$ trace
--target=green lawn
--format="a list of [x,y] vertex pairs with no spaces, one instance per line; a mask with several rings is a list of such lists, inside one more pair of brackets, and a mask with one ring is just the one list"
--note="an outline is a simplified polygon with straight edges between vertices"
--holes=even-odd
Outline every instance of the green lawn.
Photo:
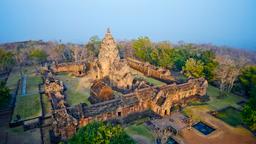
[[[20,95],[21,91],[21,87],[20,85],[18,93],[16,97],[16,101],[14,110],[12,118],[12,122],[16,120],[16,115],[18,115],[20,116],[22,120],[31,118],[36,117],[41,115],[42,110],[40,102],[40,97],[39,93],[38,86],[42,81],[41,77],[40,75],[36,75],[34,66],[33,68],[32,66],[29,67],[24,67],[22,68],[23,74],[27,76],[26,94],[27,95],[23,96]],[[8,80],[9,81],[7,86],[11,88],[14,87],[16,87],[17,80],[20,76],[19,73],[19,69],[16,69],[13,74]]]
[[151,83],[156,86],[160,86],[166,84],[153,78],[147,77],[145,76],[143,77],[147,82]]
[[67,90],[67,100],[68,104],[73,105],[80,104],[78,103],[83,103],[90,104],[89,100],[88,102],[88,97],[90,96],[89,89],[85,89],[86,92],[81,92],[77,90]]
[[12,94],[15,92],[18,80],[20,79],[20,75],[18,67],[14,67],[11,72],[6,83],[6,86],[10,89]]
[[204,106],[206,105],[200,105],[196,106],[188,106],[183,109],[182,108],[182,113],[187,116],[191,118],[195,121],[202,121],[202,117],[201,119],[202,116],[197,114],[194,114],[194,109],[196,108],[197,110],[204,111],[202,110],[207,109],[208,112],[209,110],[209,109],[208,105]]
[[40,74],[36,74],[35,71],[35,67],[31,66],[29,67],[25,67],[23,68],[24,74],[27,78],[26,81],[27,79],[26,94],[27,95],[39,94],[38,93],[38,86],[41,82],[42,83],[41,75]]
[[37,76],[36,76],[31,75],[27,76],[27,84],[26,91],[27,95],[38,93],[39,93],[38,85],[41,83],[42,83],[42,81],[41,76],[37,75]]
[[145,76],[145,75],[140,72],[136,70],[131,68],[131,70],[132,74],[136,77],[145,79],[146,81],[154,85],[159,86],[166,84],[165,83],[150,77]]
[[235,109],[236,108],[229,107],[227,108],[220,111],[219,110],[216,116],[220,119],[229,124],[232,126],[237,126],[242,124],[242,116],[241,112]]
[[242,107],[236,103],[239,102],[243,100],[245,100],[245,99],[239,96],[235,95],[231,93],[226,93],[226,96],[222,98],[218,98],[219,94],[219,89],[210,85],[208,87],[207,93],[208,97],[209,95],[210,101],[207,102],[211,109],[212,108],[214,110],[218,110],[224,108],[228,106],[231,106],[239,109]]
[[47,96],[43,94],[42,97],[42,103],[43,101],[45,115],[50,114],[51,110],[51,104]]
[[136,135],[138,135],[144,137],[149,140],[153,143],[154,142],[154,138],[153,134],[150,129],[143,124],[139,124],[141,125],[131,125],[125,128],[125,132],[129,135],[131,136]]
[[16,101],[15,107],[12,118],[12,121],[15,121],[16,119],[16,115],[19,115],[23,121],[23,119],[27,119],[39,116],[41,115],[41,110],[40,99],[39,94],[34,94],[36,95],[22,96],[17,96]]
[[59,73],[56,77],[57,79],[62,80],[67,87],[66,93],[67,95],[67,100],[68,104],[73,105],[75,105],[81,103],[86,103],[89,105],[88,97],[90,96],[90,82],[85,78],[87,77],[82,78],[78,77],[75,77],[67,73]]

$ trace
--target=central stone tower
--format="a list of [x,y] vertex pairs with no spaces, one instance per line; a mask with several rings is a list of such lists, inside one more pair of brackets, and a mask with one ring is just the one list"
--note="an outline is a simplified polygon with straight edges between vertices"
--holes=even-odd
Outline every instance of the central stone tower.
[[101,67],[102,73],[102,77],[108,76],[111,68],[111,66],[115,61],[119,61],[120,60],[119,53],[117,47],[117,46],[113,38],[109,28],[108,28],[104,38],[100,46],[99,55],[98,57],[99,63]]
[[106,79],[106,77],[109,81],[110,85],[116,87],[120,89],[127,89],[131,88],[133,80],[134,79],[131,73],[130,68],[127,63],[124,59],[120,59],[119,54],[119,52],[115,41],[109,29],[108,29],[106,34],[101,43],[97,62],[97,74],[98,74],[97,78],[100,79]]

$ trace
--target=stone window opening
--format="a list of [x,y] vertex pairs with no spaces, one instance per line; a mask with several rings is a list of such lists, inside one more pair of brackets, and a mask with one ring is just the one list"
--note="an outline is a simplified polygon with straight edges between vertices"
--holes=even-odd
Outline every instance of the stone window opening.
[[118,117],[121,117],[121,112],[118,112]]

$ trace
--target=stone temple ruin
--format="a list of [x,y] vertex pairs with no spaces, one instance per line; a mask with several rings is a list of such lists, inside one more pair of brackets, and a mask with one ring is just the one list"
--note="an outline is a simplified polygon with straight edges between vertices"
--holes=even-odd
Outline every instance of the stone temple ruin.
[[132,85],[133,79],[133,77],[130,71],[130,68],[125,60],[121,60],[119,56],[119,52],[118,51],[117,46],[109,30],[108,30],[100,46],[100,49],[98,59],[92,69],[91,73],[94,73],[96,79],[104,79],[102,78],[108,79],[108,84],[114,87],[121,89],[130,89]]
[[[158,68],[149,64],[130,58],[120,59],[116,44],[109,30],[108,30],[101,44],[98,58],[94,61],[85,63],[77,68],[78,64],[66,64],[66,68],[64,64],[63,64],[47,71],[44,78],[45,84],[44,83],[45,92],[52,104],[52,118],[53,120],[52,127],[54,135],[64,140],[68,139],[75,133],[78,128],[86,125],[95,120],[99,121],[114,120],[121,120],[128,117],[133,114],[138,113],[138,114],[150,109],[155,113],[161,116],[170,115],[173,107],[184,103],[191,98],[199,98],[205,95],[208,84],[206,80],[202,78],[189,80],[185,83],[181,84],[176,84],[174,79],[168,70],[162,68]],[[62,82],[53,78],[51,71],[55,73],[66,71],[80,75],[83,73],[86,76],[91,77],[94,81],[91,87],[89,99],[92,105],[86,106],[88,105],[82,103],[71,107],[66,104],[64,93],[64,86]],[[166,83],[166,85],[160,86],[155,86],[150,84],[145,81],[134,78],[131,72],[131,68],[141,72],[145,75],[157,79]],[[119,92],[122,95],[117,95],[114,90]]]

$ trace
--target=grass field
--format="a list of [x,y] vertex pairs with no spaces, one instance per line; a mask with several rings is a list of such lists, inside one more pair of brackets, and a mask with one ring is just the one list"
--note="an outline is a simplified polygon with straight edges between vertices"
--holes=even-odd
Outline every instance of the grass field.
[[154,142],[154,138],[153,134],[150,129],[145,126],[144,124],[139,124],[141,125],[131,125],[125,128],[125,132],[129,135],[131,136],[138,135],[143,137],[149,140],[153,143]]
[[[25,80],[27,80],[26,91],[26,95],[31,95],[40,93],[38,91],[38,86],[41,82],[42,84],[42,79],[40,74],[36,74],[35,71],[35,67],[29,66],[31,67],[25,67],[23,68],[23,72],[27,79]],[[21,91],[21,86],[20,89]]]
[[217,110],[222,109],[228,106],[231,106],[239,109],[242,107],[236,103],[244,100],[245,102],[245,99],[240,96],[235,95],[231,93],[226,93],[226,96],[222,98],[218,98],[219,94],[219,89],[210,85],[208,86],[207,95],[209,96],[210,100],[211,101],[207,102],[211,109],[212,108],[213,110]]
[[50,114],[51,110],[51,104],[47,96],[43,94],[42,97],[42,103],[43,101],[45,115]]
[[155,79],[149,77],[143,76],[143,77],[147,82],[151,83],[156,86],[160,86],[166,84],[162,82]]
[[18,80],[20,79],[20,75],[18,67],[14,67],[11,72],[6,83],[6,85],[11,91],[11,93],[14,93],[17,85]]
[[31,76],[27,76],[27,85],[26,89],[27,87],[26,91],[28,95],[31,94],[39,93],[38,85],[43,82],[42,81],[42,80],[40,76],[35,76],[31,75],[33,76],[29,75]]
[[68,104],[73,105],[75,105],[81,103],[86,103],[89,105],[88,97],[90,96],[90,83],[86,77],[81,77],[83,78],[77,77],[75,77],[67,73],[58,73],[60,74],[56,75],[56,78],[63,81],[67,88],[66,92],[67,96],[67,100]]
[[[42,82],[41,76],[35,74],[35,70],[34,67],[24,67],[22,68],[23,74],[27,76],[26,94],[27,95],[23,96],[20,95],[21,91],[21,85],[19,88],[18,93],[16,97],[16,101],[14,110],[12,118],[12,122],[16,120],[16,115],[19,115],[21,118],[21,120],[27,119],[35,117],[40,116],[42,111],[40,103],[40,97],[38,89],[38,85]],[[11,88],[12,90],[15,86],[16,88],[17,81],[20,77],[20,75],[18,69],[12,72],[11,75],[11,77],[7,80],[9,81],[7,86]]]
[[154,85],[159,86],[166,84],[165,83],[150,77],[146,77],[145,75],[140,72],[136,70],[131,68],[131,71],[134,76],[137,77],[145,79],[146,81]]
[[41,110],[40,99],[39,94],[34,94],[36,95],[22,96],[17,96],[16,101],[15,107],[12,118],[12,121],[15,121],[16,119],[16,115],[19,115],[21,118],[21,120],[27,119],[39,116],[41,115]]
[[237,126],[242,124],[242,117],[241,112],[231,107],[229,107],[227,108],[220,111],[219,110],[216,116],[220,119],[229,124],[232,126]]

